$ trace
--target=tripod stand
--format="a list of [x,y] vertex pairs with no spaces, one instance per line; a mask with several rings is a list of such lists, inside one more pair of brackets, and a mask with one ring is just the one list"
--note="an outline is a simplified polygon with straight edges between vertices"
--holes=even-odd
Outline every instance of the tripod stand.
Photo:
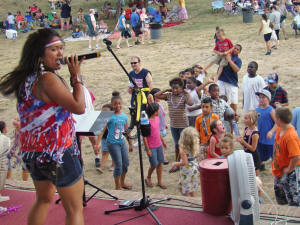
[[[75,127],[76,131],[76,141],[80,152],[79,157],[80,163],[83,167],[83,163],[80,136],[96,136],[97,133],[103,129],[106,124],[107,118],[111,118],[112,112],[109,112],[93,111],[88,114],[78,115],[73,115],[75,119],[77,122]],[[102,189],[92,184],[87,180],[84,177],[83,207],[87,206],[87,202],[91,200],[98,192],[101,192],[107,195],[116,200],[118,200],[118,198],[114,196]],[[91,196],[87,198],[85,192],[85,188],[86,184],[97,190],[91,195]],[[57,199],[55,203],[57,204],[61,201],[60,197],[59,199]],[[83,120],[80,119],[83,118]],[[91,119],[88,118],[93,118]]]
[[128,77],[130,81],[134,86],[133,91],[135,106],[133,110],[132,107],[130,112],[131,116],[131,124],[128,130],[132,130],[134,126],[136,126],[137,132],[138,144],[139,160],[140,170],[142,189],[142,199],[134,201],[133,205],[127,207],[111,210],[105,211],[105,214],[132,209],[138,210],[142,210],[146,209],[158,225],[162,225],[156,216],[155,216],[150,207],[151,206],[157,203],[165,201],[172,199],[168,197],[154,201],[151,200],[149,196],[146,196],[145,189],[144,175],[142,155],[141,138],[141,130],[140,117],[142,104],[147,104],[147,100],[144,91],[149,91],[149,88],[139,88],[117,57],[113,51],[111,47],[112,42],[106,39],[102,40],[107,46],[108,51],[112,54],[121,67]]

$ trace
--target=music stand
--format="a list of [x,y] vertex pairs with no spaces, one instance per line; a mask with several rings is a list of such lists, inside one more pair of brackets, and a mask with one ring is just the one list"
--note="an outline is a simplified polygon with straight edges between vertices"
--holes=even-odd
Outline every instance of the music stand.
[[[81,115],[72,114],[76,122],[75,125],[76,138],[78,146],[80,153],[80,157],[79,157],[82,167],[83,165],[83,161],[82,157],[81,144],[80,137],[83,136],[98,136],[102,131],[106,125],[108,121],[113,114],[113,112],[111,111],[95,111],[91,110]],[[93,188],[97,190],[88,198],[86,198],[85,190],[85,186],[84,188],[83,197],[83,206],[86,206],[88,201],[89,201],[100,191],[116,200],[118,200],[118,198],[114,196],[100,188],[95,185],[91,184],[89,181],[84,178],[84,186],[87,185],[91,186]],[[59,203],[61,199],[59,199],[55,201],[57,205]]]

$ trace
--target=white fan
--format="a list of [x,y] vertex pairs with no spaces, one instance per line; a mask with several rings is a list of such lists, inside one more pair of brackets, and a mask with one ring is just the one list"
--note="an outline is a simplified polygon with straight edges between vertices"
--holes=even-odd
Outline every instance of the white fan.
[[228,162],[230,182],[232,202],[232,213],[231,217],[235,225],[252,225],[259,220],[259,202],[255,170],[252,155],[241,150],[237,150],[227,157]]

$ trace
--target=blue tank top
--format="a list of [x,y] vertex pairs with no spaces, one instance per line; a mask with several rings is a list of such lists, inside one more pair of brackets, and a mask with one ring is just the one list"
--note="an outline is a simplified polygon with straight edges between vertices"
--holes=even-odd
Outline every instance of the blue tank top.
[[126,25],[126,19],[122,14],[119,18],[119,27],[117,28],[121,29],[125,29],[124,25],[123,27],[122,19],[124,18],[125,21],[124,21]]
[[270,106],[264,109],[260,108],[256,108],[256,112],[260,114],[259,118],[258,119],[258,129],[260,133],[259,139],[259,143],[267,145],[273,145],[274,143],[275,135],[275,131],[272,138],[271,139],[267,139],[267,133],[273,128],[274,124],[274,122],[270,114],[274,107]]
[[[146,79],[147,74],[151,71],[147,71],[149,70],[143,68],[137,75],[134,71],[131,71],[129,74],[130,76],[135,82],[139,88],[148,88],[148,85]],[[133,105],[133,95],[131,98],[131,105]],[[145,92],[146,95],[148,95],[148,92]]]

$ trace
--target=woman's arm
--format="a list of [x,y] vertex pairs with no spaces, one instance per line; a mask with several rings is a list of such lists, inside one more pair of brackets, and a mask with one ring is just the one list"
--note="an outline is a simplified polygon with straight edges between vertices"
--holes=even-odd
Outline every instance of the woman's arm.
[[252,152],[255,152],[256,151],[259,138],[259,135],[258,134],[254,134],[252,137],[252,144],[250,145],[249,143],[245,142],[245,140],[241,137],[239,141],[241,141],[239,142],[249,150]]
[[[73,82],[73,93],[71,93],[67,86],[63,82],[58,76],[50,72],[47,72],[41,76],[37,83],[35,97],[42,100],[46,102],[54,102],[56,103],[65,109],[73,113],[78,114],[83,114],[85,110],[85,100],[84,95],[83,86],[81,82]],[[79,61],[73,57],[70,63],[67,57],[65,59],[68,65],[69,69],[72,79],[77,78],[77,80],[80,75],[80,66],[83,60]]]
[[162,100],[166,100],[167,98],[167,94],[164,93],[169,92],[171,92],[171,89],[165,89],[167,90],[160,91],[155,94],[154,97]]

